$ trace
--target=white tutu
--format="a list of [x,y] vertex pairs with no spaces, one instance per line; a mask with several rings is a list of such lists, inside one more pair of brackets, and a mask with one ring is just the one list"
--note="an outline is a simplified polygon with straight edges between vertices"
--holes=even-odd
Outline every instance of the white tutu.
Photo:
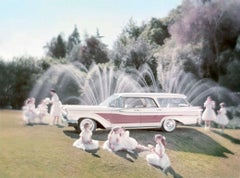
[[215,121],[216,119],[216,114],[214,110],[212,109],[207,109],[209,108],[205,109],[202,115],[202,120],[210,120]]
[[125,149],[122,147],[123,146],[117,143],[113,143],[111,144],[113,148],[113,150],[110,146],[109,141],[110,140],[105,141],[102,147],[104,149],[108,151],[113,152],[119,151]]
[[99,142],[97,140],[93,140],[91,139],[92,133],[91,131],[87,131],[83,130],[80,134],[80,138],[73,143],[73,146],[84,150],[94,150],[99,148]]
[[110,140],[106,140],[103,145],[102,147],[103,149],[111,152],[113,150],[110,148],[109,141]]
[[147,162],[150,164],[161,167],[163,169],[165,169],[171,165],[168,155],[165,152],[165,147],[161,144],[157,144],[155,148],[155,151],[158,153],[162,152],[162,157],[160,157],[155,153],[148,154],[146,157]]
[[58,96],[57,94],[53,94],[51,101],[52,104],[51,108],[50,115],[54,117],[61,117],[62,111],[61,105],[61,101],[60,101]]
[[108,136],[108,140],[104,142],[103,147],[103,149],[110,151],[115,151],[113,152],[118,151],[124,149],[123,145],[121,143],[121,139],[120,135],[113,132],[110,132]]
[[226,115],[218,115],[216,121],[216,123],[223,125],[226,125],[230,122],[229,121]]
[[24,111],[23,114],[23,118],[24,122],[29,123],[27,122],[31,123],[35,121],[34,120],[37,116],[38,115],[34,112],[30,111]]
[[149,164],[155,165],[161,167],[163,169],[165,169],[170,166],[170,161],[168,156],[166,155],[168,154],[163,154],[162,158],[161,158],[157,155],[153,153],[154,154],[150,154],[146,156],[146,159]]
[[135,139],[130,137],[129,135],[129,131],[125,131],[124,129],[124,131],[120,133],[110,132],[108,136],[108,140],[104,142],[103,147],[103,149],[105,149],[109,151],[113,151],[126,150],[130,152],[133,152],[131,151],[137,148],[138,143]]
[[84,144],[82,141],[82,139],[77,139],[79,140],[76,140],[73,144],[74,147],[84,150],[93,150],[98,149],[99,145],[99,142],[96,140],[92,140],[92,142],[87,144]]
[[216,119],[216,114],[214,110],[212,109],[215,107],[215,103],[212,101],[206,101],[204,104],[204,105],[206,108],[203,113],[202,116],[202,120],[210,120],[215,121]]
[[25,123],[33,123],[35,118],[37,117],[37,112],[35,106],[35,100],[31,99],[32,100],[28,99],[28,103],[26,100],[26,102],[22,109],[23,111],[23,119]]
[[120,144],[122,144],[122,147],[127,150],[132,150],[136,149],[136,148],[138,144],[138,142],[133,138],[129,136],[129,131],[125,131],[124,134],[124,136],[123,134],[121,140]]
[[225,108],[221,108],[219,111],[219,114],[217,116],[216,123],[223,125],[227,125],[229,122],[229,120],[227,116],[226,115],[226,109]]

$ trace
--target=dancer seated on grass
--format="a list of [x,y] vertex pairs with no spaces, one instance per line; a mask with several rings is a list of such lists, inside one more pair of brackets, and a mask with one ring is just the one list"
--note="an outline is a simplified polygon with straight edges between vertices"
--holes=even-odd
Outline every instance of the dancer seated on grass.
[[22,109],[23,109],[23,119],[26,125],[32,125],[34,122],[34,120],[37,116],[35,105],[35,98],[28,98],[25,102],[25,103]]
[[116,151],[125,150],[131,153],[135,153],[134,152],[133,150],[137,149],[142,150],[147,150],[147,148],[145,146],[138,144],[138,142],[133,138],[129,136],[129,131],[127,131],[121,127],[117,126],[113,128],[112,129],[108,135],[108,140],[104,142],[103,147],[103,149],[107,149],[105,150],[116,152]]
[[89,123],[85,123],[83,127],[82,132],[79,134],[80,138],[73,143],[73,146],[79,148],[83,150],[95,150],[99,148],[99,142],[96,140],[92,140],[92,131],[90,129],[90,125]]
[[43,122],[43,118],[49,115],[48,110],[48,105],[50,101],[50,99],[48,98],[44,99],[43,99],[39,105],[38,105],[36,109],[37,113],[37,117],[39,118],[39,123],[42,124]]
[[149,145],[149,149],[152,153],[147,155],[146,158],[147,162],[152,165],[158,166],[158,167],[162,168],[163,172],[166,172],[166,169],[170,167],[171,164],[168,156],[165,152],[166,140],[166,138],[160,134],[156,134],[154,138],[156,143],[156,146]]

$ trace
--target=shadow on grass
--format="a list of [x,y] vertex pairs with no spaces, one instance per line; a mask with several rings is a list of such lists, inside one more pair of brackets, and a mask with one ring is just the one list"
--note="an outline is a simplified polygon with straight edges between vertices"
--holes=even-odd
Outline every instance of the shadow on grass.
[[50,124],[43,122],[39,122],[41,123],[34,123],[34,125],[42,125],[45,126]]
[[221,136],[229,140],[233,143],[236,144],[240,144],[240,139],[237,139],[223,132],[214,130],[213,132],[212,130],[212,132]]
[[[139,144],[147,146],[148,144],[155,145],[154,139],[153,139],[155,134],[159,134],[159,133],[165,136],[167,140],[167,144],[166,148],[172,150],[186,152],[196,153],[209,155],[213,156],[224,157],[228,157],[224,154],[226,153],[233,154],[230,150],[224,147],[209,136],[193,128],[185,127],[179,127],[181,128],[177,128],[174,132],[170,133],[163,132],[157,129],[148,129],[130,130],[130,136],[136,139],[137,140]],[[106,141],[109,131],[105,130],[98,130],[93,133],[93,139],[101,141]],[[79,136],[77,132],[73,131],[64,130],[65,135],[69,136],[69,137],[74,139],[79,138]],[[230,136],[225,134],[225,137],[231,138],[233,140],[235,139]],[[235,140],[235,142],[239,143],[239,140]]]
[[174,132],[170,133],[163,132],[159,130],[154,129],[142,130],[131,130],[131,137],[135,138],[139,143],[146,146],[147,144],[155,145],[154,139],[153,138],[155,134],[159,134],[159,133],[165,136],[167,140],[167,144],[166,148],[172,150],[186,152],[196,153],[209,155],[213,156],[224,157],[228,157],[224,154],[226,153],[233,154],[230,150],[225,147],[224,147],[209,136],[193,128],[185,127],[179,128],[177,128]]
[[[107,130],[98,130],[94,132],[92,136],[92,139],[100,141],[106,141],[107,139],[107,138],[109,131]],[[67,136],[73,139],[75,139],[79,138],[79,133],[78,133],[74,130],[63,130],[63,133]]]
[[56,127],[60,128],[64,128],[64,125],[57,124]]
[[183,176],[179,175],[181,174],[176,173],[174,169],[173,169],[171,165],[168,169],[167,167],[167,171],[166,169],[165,174],[168,175],[168,174],[172,175],[173,178],[183,178]]
[[179,174],[177,173],[176,172],[173,168],[172,166],[168,167],[164,172],[163,169],[160,167],[155,165],[149,164],[152,166],[156,168],[157,169],[159,169],[166,175],[170,174],[172,176],[170,177],[177,178],[182,178],[184,177]]
[[47,123],[41,122],[43,123],[28,123],[24,125],[27,126],[36,126],[34,125],[38,126],[36,125],[42,126],[40,125],[45,126],[49,124]]
[[[78,139],[79,139],[79,133],[75,132],[77,131],[71,130],[63,130],[63,133],[67,136],[75,140]],[[93,156],[99,158],[101,157],[97,154],[97,153],[99,149],[98,147],[98,149],[90,150],[85,150],[85,152],[89,153]]]
[[213,156],[224,157],[228,157],[224,154],[226,153],[233,154],[230,150],[225,147],[224,147],[209,136],[192,128],[179,128],[173,133],[167,133],[165,134],[167,138],[168,142],[167,148],[178,151],[188,152],[195,153],[204,154]]
[[134,159],[135,161],[138,157],[138,153],[134,151],[133,153],[127,152],[129,151],[122,150],[120,151],[114,152],[115,154],[129,161],[130,162],[134,162]]
[[77,132],[73,130],[63,130],[63,133],[67,136],[73,139],[78,139],[79,138],[79,134]]
[[99,149],[98,147],[98,149],[90,150],[85,150],[86,152],[91,154],[93,156],[97,158],[101,158],[97,153]]

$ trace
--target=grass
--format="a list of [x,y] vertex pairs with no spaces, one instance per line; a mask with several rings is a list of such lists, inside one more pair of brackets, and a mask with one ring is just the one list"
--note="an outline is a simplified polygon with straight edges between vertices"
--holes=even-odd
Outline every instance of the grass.
[[[73,142],[78,138],[78,134],[70,127],[60,127],[45,125],[24,126],[21,116],[21,111],[1,110],[0,115],[0,177],[9,178],[21,177],[26,178],[50,178],[55,177],[62,178],[66,177],[75,178],[106,178],[111,177],[128,178],[143,178],[148,177],[152,178],[163,177],[180,177],[189,178],[193,177],[210,178],[240,178],[240,172],[239,168],[240,158],[240,130],[227,129],[222,134],[217,128],[210,131],[206,131],[200,127],[179,127],[172,133],[167,133],[156,130],[131,130],[130,135],[135,138],[138,142],[145,145],[150,144],[154,144],[153,140],[153,136],[159,132],[166,136],[168,144],[166,148],[172,164],[170,171],[166,175],[162,173],[160,169],[149,165],[145,162],[145,157],[148,152],[137,152],[133,155],[125,152],[121,152],[114,154],[101,149],[96,152],[88,152],[80,150],[72,146]],[[98,130],[94,133],[93,138],[100,141],[100,147],[107,138],[108,131],[102,130]]]

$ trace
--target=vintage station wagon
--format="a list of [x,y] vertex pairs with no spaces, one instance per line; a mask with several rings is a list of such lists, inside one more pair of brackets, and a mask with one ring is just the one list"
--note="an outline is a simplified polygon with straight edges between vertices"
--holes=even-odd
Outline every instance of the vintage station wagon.
[[177,124],[190,125],[197,124],[201,116],[202,109],[199,107],[191,106],[186,99],[186,96],[182,94],[162,93],[116,93],[111,96],[104,101],[99,105],[63,105],[63,107],[66,111],[67,115],[66,114],[67,121],[69,126],[73,126],[76,130],[81,131],[84,123],[89,122],[91,126],[91,130],[94,131],[98,128],[106,129],[110,129],[115,126],[121,126],[128,129],[158,128],[160,128],[167,132],[171,132],[175,130]]

